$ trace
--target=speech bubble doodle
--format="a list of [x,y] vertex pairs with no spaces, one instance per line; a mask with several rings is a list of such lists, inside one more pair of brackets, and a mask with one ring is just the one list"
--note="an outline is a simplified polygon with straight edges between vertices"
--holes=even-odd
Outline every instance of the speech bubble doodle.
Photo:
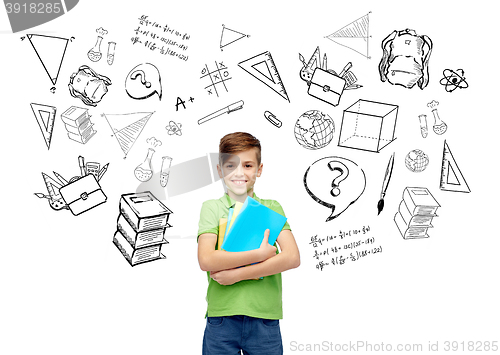
[[349,159],[333,156],[320,159],[311,164],[305,172],[303,180],[306,191],[316,202],[332,210],[331,215],[326,219],[326,223],[337,217],[347,209],[351,205],[356,202],[363,193],[366,186],[366,179],[364,171],[354,162]]
[[131,70],[127,76],[125,82],[125,88],[128,95],[132,98],[142,100],[150,97],[156,93],[161,101],[162,94],[161,77],[157,67],[149,63],[144,63],[138,65]]

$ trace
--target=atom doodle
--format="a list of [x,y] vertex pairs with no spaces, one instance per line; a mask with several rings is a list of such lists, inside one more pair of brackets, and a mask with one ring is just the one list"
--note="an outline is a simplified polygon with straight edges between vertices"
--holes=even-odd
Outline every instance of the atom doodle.
[[183,135],[182,134],[181,127],[182,129],[182,124],[180,123],[175,123],[174,121],[170,121],[168,126],[165,127],[167,131],[168,134],[171,135],[175,134],[179,136]]
[[440,84],[444,86],[447,92],[452,92],[459,87],[461,89],[468,88],[468,84],[465,79],[464,75],[464,71],[462,69],[458,69],[455,71],[446,68],[443,72],[444,77],[440,80]]

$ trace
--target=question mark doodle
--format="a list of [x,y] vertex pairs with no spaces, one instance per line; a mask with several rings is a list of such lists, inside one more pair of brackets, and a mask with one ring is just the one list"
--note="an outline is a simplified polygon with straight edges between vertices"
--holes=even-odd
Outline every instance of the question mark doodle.
[[130,79],[135,80],[139,77],[141,82],[146,88],[150,88],[151,87],[151,83],[147,81],[146,80],[144,71],[140,70],[134,70],[130,75]]
[[53,87],[49,90],[54,94],[56,89],[57,88]]
[[349,169],[342,162],[335,160],[331,160],[333,161],[328,162],[327,167],[332,171],[336,171],[340,172],[340,175],[333,179],[332,184],[331,182],[332,189],[329,193],[334,197],[340,195],[341,191],[339,188],[339,184],[348,177],[349,173]]
[[73,39],[74,39],[76,38],[72,36],[70,39],[70,41],[71,43]]

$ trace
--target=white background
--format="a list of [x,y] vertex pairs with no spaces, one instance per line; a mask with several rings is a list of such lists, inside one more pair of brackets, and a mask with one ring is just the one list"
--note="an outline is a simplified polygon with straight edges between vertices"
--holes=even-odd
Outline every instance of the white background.
[[[377,344],[423,344],[424,353],[430,340],[443,350],[445,341],[499,341],[498,270],[498,118],[498,30],[493,2],[415,2],[251,1],[247,2],[143,1],[132,3],[83,0],[65,16],[22,33],[11,34],[6,14],[0,10],[2,121],[2,219],[0,270],[0,352],[4,354],[200,354],[205,322],[207,275],[198,268],[196,234],[201,202],[222,196],[220,183],[163,201],[173,212],[164,259],[131,268],[112,243],[121,194],[135,192],[138,185],[132,170],[146,157],[147,138],[154,136],[163,142],[153,157],[154,169],[159,169],[162,155],[172,155],[174,165],[218,150],[219,138],[233,131],[247,131],[261,139],[264,170],[255,187],[258,197],[278,200],[284,208],[301,253],[301,267],[283,273],[283,318],[281,325],[285,353],[294,353],[291,343],[303,345],[326,342],[338,344],[361,341]],[[314,160],[333,155],[354,160],[367,174],[367,186],[363,196],[340,217],[326,224],[329,211],[309,197],[302,182],[304,172]],[[429,36],[435,45],[429,62],[430,82],[426,89],[394,87],[379,80],[378,66],[382,53],[380,42],[393,31],[407,28]],[[77,217],[66,211],[54,211],[33,193],[46,191],[41,172],[71,176],[79,172],[77,156],[111,165],[101,183],[108,202]],[[377,154],[337,146],[343,111],[360,98],[399,105],[396,140]],[[67,87],[70,75],[85,63],[113,82],[99,106],[90,109],[97,133],[85,146],[68,140],[59,114],[72,105],[83,107],[83,102],[70,96]],[[317,45],[328,57],[329,68],[340,71],[349,60],[362,88],[345,92],[336,108],[307,95],[307,85],[299,78],[299,52],[308,60]],[[317,270],[310,237],[331,235],[366,226],[384,252],[352,262]],[[392,220],[406,186],[427,186],[441,205],[430,239],[403,240]],[[189,34],[188,62],[154,53],[130,42],[141,15]],[[69,44],[54,95],[48,90],[52,86],[27,40],[19,40],[26,32],[76,38]],[[328,146],[315,152],[302,148],[292,132],[298,116],[311,108],[325,112],[335,121],[335,136]],[[125,160],[102,113],[124,113],[138,111],[156,111]],[[124,90],[125,77],[131,68],[143,62],[155,63],[161,74],[164,94],[160,102],[156,96],[140,101],[129,99]],[[237,66],[237,62],[270,50],[290,98],[289,103]],[[370,60],[323,37],[370,12]],[[469,194],[440,191],[439,180],[444,138],[449,145],[471,189]],[[200,73],[206,63],[211,69],[216,61],[224,61],[232,77],[219,97],[206,95]],[[34,102],[58,107],[51,147],[47,150],[29,105]],[[425,104],[433,100],[439,101],[438,111],[449,130],[440,137],[430,130],[427,139],[421,137],[417,115],[426,113],[432,128],[432,114]],[[470,88],[447,93],[439,82],[444,69],[463,69]],[[404,157],[412,148],[427,152],[431,162],[423,173],[412,173],[404,166]],[[395,151],[395,167],[383,212],[378,217],[376,207],[387,162]],[[198,119],[240,99],[245,101],[243,110],[217,118],[199,127]],[[251,35],[220,50],[219,45],[222,25]],[[94,46],[99,26],[108,30],[101,48],[104,58],[92,64],[85,54]],[[108,40],[117,42],[115,63],[108,67],[105,58]],[[169,136],[164,128],[172,120],[182,124],[182,136]],[[268,109],[284,123],[280,129],[272,126],[262,115]],[[177,97],[196,99],[175,111]]]

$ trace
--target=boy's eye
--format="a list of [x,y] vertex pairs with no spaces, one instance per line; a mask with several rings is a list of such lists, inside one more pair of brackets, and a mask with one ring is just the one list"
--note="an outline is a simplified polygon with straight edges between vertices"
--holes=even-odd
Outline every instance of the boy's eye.
[[246,164],[245,167],[250,168],[253,166],[250,164]]

